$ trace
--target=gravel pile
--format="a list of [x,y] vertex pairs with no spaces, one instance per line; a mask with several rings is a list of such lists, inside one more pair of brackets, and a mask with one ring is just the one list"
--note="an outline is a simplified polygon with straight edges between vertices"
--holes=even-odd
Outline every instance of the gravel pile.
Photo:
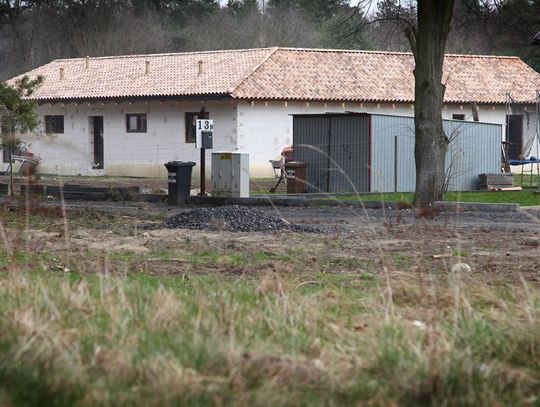
[[289,231],[313,233],[321,233],[322,231],[318,228],[311,226],[291,224],[278,216],[267,214],[260,210],[241,206],[234,205],[214,208],[203,208],[195,209],[183,212],[164,221],[166,228],[182,228],[196,230],[223,230],[239,232]]

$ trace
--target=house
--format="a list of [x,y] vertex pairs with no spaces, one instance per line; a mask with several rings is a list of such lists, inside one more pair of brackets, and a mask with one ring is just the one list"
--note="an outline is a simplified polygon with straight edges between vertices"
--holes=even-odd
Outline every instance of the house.
[[[414,107],[413,57],[410,53],[279,48],[273,48],[68,59],[56,60],[24,74],[33,77],[42,75],[45,81],[32,96],[39,104],[38,113],[43,126],[38,134],[26,134],[22,136],[33,152],[41,157],[41,172],[60,174],[153,176],[166,174],[163,163],[171,160],[198,161],[200,156],[194,145],[194,118],[203,106],[214,121],[214,150],[244,151],[250,153],[250,171],[252,176],[268,176],[273,173],[268,161],[278,156],[283,147],[292,144],[292,114],[305,114],[349,111],[412,116]],[[513,155],[525,154],[535,133],[537,124],[536,105],[540,75],[516,57],[448,55],[445,61],[446,94],[443,118],[510,124],[504,136],[513,142]]]

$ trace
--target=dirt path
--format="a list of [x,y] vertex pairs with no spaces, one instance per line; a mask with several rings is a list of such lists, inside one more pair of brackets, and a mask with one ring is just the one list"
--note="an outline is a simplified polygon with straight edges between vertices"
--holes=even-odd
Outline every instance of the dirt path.
[[[356,208],[267,208],[263,210],[280,216],[291,223],[317,225],[326,232],[321,234],[279,232],[261,233],[235,233],[227,231],[201,231],[159,228],[160,223],[169,216],[188,209],[170,208],[164,205],[128,202],[110,203],[68,202],[67,208],[70,218],[67,235],[60,210],[50,203],[37,215],[51,215],[50,219],[40,219],[39,228],[31,221],[29,233],[22,233],[24,210],[17,214],[10,213],[12,221],[4,223],[12,240],[34,253],[53,253],[59,264],[47,262],[46,267],[74,269],[84,272],[95,272],[95,258],[100,258],[113,269],[124,272],[142,271],[152,274],[211,273],[240,274],[279,271],[312,274],[322,273],[358,278],[366,273],[379,274],[387,270],[393,273],[448,273],[456,263],[468,263],[474,276],[487,280],[502,279],[518,283],[522,279],[531,283],[540,283],[540,224],[538,211],[443,213],[431,220],[416,219],[412,211],[369,210],[363,211]],[[142,227],[152,221],[156,228],[149,230]],[[18,229],[13,226],[19,219]]]
[[[365,209],[344,206],[344,207],[315,208],[309,207],[260,207],[262,211],[278,215],[292,223],[320,225],[326,226],[331,230],[352,230],[356,228],[369,228],[375,225],[384,225],[388,226],[403,224],[439,225],[451,227],[464,226],[482,226],[490,230],[497,231],[503,235],[507,232],[518,233],[524,231],[528,231],[540,233],[540,210],[528,209],[523,209],[517,212],[454,212],[450,211],[440,213],[432,219],[417,219],[415,211],[411,210],[371,209]],[[86,202],[67,202],[68,208],[80,209],[88,207],[97,210],[108,211],[119,214],[132,215],[139,213],[151,213],[163,216],[170,216],[193,209],[189,207],[184,208],[172,207],[165,204],[157,203],[129,202],[95,202],[90,205]]]
[[[167,191],[167,178],[149,178],[127,177],[96,177],[74,176],[63,176],[43,175],[35,183],[37,184],[55,186],[70,184],[74,185],[98,187],[140,187],[143,192]],[[275,185],[277,180],[269,178],[267,179],[250,179],[250,191],[262,191],[266,192]],[[15,191],[20,191],[20,186],[26,183],[26,178],[15,176]],[[192,188],[198,191],[199,185],[199,181],[195,173],[192,182]],[[9,177],[5,175],[0,175],[0,183],[9,184]],[[277,190],[277,193],[285,193],[285,185],[280,185]],[[211,193],[211,181],[207,180],[206,187],[207,191]]]

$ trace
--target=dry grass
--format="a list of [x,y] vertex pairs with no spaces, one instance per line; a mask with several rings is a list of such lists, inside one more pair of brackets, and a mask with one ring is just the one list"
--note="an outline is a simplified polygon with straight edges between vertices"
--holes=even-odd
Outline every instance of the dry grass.
[[[264,236],[169,232],[167,236],[118,233],[114,239],[144,242],[149,252],[91,251],[73,236],[82,234],[73,221],[44,229],[60,235],[30,239],[36,232],[19,233],[14,217],[0,224],[3,247],[0,253],[0,405],[50,405],[335,406],[366,405],[487,406],[540,405],[540,286],[518,270],[509,278],[494,279],[478,270],[472,274],[450,272],[451,261],[426,260],[425,253],[413,252],[405,231],[384,231],[406,236],[402,243],[387,243],[381,249],[380,238],[373,237],[371,253],[363,258],[353,255],[361,248],[366,253],[365,239],[292,235],[284,246],[282,235]],[[182,272],[157,277],[150,269],[159,260]],[[95,240],[113,239],[96,225]],[[111,263],[123,272],[111,274]],[[68,264],[70,271],[52,266]],[[437,271],[431,262],[437,261],[441,269]],[[88,235],[86,245],[95,243]]]

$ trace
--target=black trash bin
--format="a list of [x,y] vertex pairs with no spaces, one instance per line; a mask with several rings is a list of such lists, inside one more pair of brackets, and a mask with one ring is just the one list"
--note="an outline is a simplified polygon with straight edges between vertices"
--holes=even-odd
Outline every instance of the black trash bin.
[[172,161],[165,164],[168,172],[168,201],[170,205],[185,205],[187,202],[190,195],[191,185],[192,168],[197,164],[193,162]]

